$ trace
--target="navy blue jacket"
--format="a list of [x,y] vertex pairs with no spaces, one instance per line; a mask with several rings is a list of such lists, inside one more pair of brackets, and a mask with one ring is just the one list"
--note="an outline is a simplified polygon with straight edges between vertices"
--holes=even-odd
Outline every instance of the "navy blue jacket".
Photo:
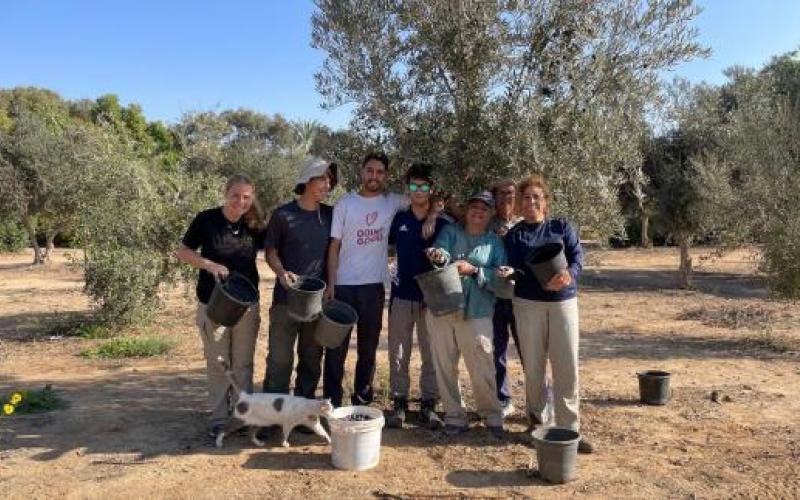
[[[577,231],[564,219],[558,218],[546,218],[543,222],[533,224],[522,221],[509,230],[504,239],[506,245],[508,264],[516,270],[515,277],[515,296],[525,299],[537,301],[556,302],[570,299],[577,296],[577,283],[583,262],[583,252]],[[572,283],[558,292],[544,290],[539,284],[535,277],[525,264],[526,258],[536,247],[557,241],[563,242],[569,272],[572,276]]]

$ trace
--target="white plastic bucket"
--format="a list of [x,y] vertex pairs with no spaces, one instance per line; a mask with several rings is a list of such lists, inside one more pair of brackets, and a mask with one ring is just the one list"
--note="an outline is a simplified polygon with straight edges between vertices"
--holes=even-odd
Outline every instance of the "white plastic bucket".
[[[382,429],[384,425],[384,418],[381,410],[365,406],[350,406],[334,409],[328,420],[331,432],[332,463],[336,468],[348,470],[365,470],[376,466],[379,461]],[[370,420],[358,421],[350,421],[345,419],[353,415],[364,415],[370,417]]]

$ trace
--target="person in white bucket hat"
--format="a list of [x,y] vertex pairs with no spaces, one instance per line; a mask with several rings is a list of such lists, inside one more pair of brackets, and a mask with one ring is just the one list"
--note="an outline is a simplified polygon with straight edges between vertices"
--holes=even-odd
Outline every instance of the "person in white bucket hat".
[[313,399],[321,374],[322,347],[313,340],[313,323],[298,321],[288,314],[286,289],[300,276],[315,278],[326,281],[327,251],[333,213],[333,208],[323,202],[337,182],[337,165],[329,160],[313,157],[304,164],[299,173],[294,191],[296,199],[279,207],[272,213],[266,231],[264,243],[267,263],[277,276],[269,315],[270,320],[264,391],[274,393],[289,393],[289,387],[294,361],[295,345],[298,360],[294,394]]

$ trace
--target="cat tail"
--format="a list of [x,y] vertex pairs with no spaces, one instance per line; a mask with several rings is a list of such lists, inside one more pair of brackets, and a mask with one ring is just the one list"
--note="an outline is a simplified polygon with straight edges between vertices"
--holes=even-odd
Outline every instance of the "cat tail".
[[217,360],[222,366],[226,377],[236,393],[240,394],[244,392],[237,384],[233,376],[233,372],[230,370],[230,366],[228,364],[222,356],[218,356]]

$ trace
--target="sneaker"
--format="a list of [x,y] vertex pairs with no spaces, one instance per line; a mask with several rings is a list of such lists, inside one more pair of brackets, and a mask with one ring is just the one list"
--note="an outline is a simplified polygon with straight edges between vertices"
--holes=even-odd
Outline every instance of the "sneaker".
[[580,438],[578,445],[578,453],[585,454],[590,454],[594,453],[595,449],[594,445],[589,441],[585,438]]
[[222,432],[223,432],[225,425],[223,424],[213,424],[208,431],[208,437],[212,439],[216,439],[217,436]]
[[419,422],[424,426],[431,430],[438,430],[444,428],[444,423],[435,411],[436,402],[432,400],[422,400],[419,415]]
[[386,425],[390,428],[402,428],[406,418],[407,403],[407,399],[403,398],[397,398],[394,402],[394,408],[392,413],[386,417]]
[[505,432],[502,426],[487,426],[487,428],[490,434],[495,438],[501,440],[505,438]]
[[448,436],[455,436],[461,434],[465,432],[469,429],[468,425],[461,426],[452,424],[446,424],[443,429],[444,434]]
[[515,408],[512,403],[511,399],[506,399],[501,401],[502,416],[504,419],[514,414]]

